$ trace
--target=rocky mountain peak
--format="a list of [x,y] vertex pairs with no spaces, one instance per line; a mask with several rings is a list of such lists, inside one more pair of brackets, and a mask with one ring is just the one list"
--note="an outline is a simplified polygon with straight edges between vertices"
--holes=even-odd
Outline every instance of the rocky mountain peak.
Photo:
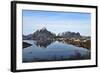
[[39,31],[47,31],[46,27],[41,27],[43,28],[36,30]]

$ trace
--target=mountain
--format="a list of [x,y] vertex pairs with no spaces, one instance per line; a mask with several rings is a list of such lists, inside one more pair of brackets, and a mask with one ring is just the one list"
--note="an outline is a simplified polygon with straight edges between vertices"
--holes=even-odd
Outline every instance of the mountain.
[[32,34],[27,35],[23,35],[23,40],[30,40],[43,41],[52,40],[56,35],[53,33],[52,33],[45,28],[41,28],[43,29],[40,29],[36,31]]
[[51,40],[55,37],[53,36],[57,36],[56,35],[52,33],[45,28],[43,28],[38,30],[32,34],[33,40],[44,41]]
[[23,40],[32,40],[32,34],[28,34],[30,35],[23,35]]
[[81,36],[79,32],[76,32],[78,33],[67,31],[69,32],[64,32],[58,35],[59,36],[65,38],[81,38]]
[[77,32],[71,32],[69,31],[58,34],[57,36],[53,33],[52,33],[45,28],[41,28],[43,29],[40,29],[31,34],[27,35],[23,35],[23,39],[25,40],[29,40],[42,41],[48,41],[49,39],[49,41],[54,39],[55,38],[59,37],[62,38],[82,38],[82,37],[79,32],[75,33]]

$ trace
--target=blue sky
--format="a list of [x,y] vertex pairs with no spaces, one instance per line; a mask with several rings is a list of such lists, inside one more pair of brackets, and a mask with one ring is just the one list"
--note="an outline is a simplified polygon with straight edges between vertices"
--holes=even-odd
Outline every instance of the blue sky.
[[26,35],[30,34],[34,32],[39,29],[40,29],[44,27],[48,28],[46,29],[56,34],[68,31],[74,32],[78,32],[82,35],[89,36],[91,35],[91,15],[90,13],[86,13],[70,12],[61,12],[49,11],[45,11],[29,10],[23,10],[22,16],[23,18],[23,34]]

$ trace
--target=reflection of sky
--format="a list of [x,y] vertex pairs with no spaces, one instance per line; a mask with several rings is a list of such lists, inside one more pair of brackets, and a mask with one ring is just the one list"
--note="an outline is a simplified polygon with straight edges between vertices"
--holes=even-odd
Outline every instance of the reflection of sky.
[[81,35],[90,35],[91,31],[91,20],[90,22],[91,18],[91,15],[88,13],[83,13],[67,12],[59,12],[43,11],[39,11],[31,10],[33,11],[29,10],[23,10],[23,34],[26,35],[34,32],[38,29],[40,29],[44,27],[48,28],[46,29],[57,34],[60,33],[67,31],[78,32],[80,32]]

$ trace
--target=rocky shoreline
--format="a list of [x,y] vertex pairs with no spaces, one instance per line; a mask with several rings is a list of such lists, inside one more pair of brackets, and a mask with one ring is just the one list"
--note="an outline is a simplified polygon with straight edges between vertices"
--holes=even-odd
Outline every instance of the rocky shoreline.
[[91,40],[89,39],[84,39],[84,40],[72,38],[71,39],[63,38],[58,38],[57,40],[61,42],[74,45],[78,47],[81,47],[86,48],[90,50],[91,46]]
[[[47,44],[48,46],[51,42],[56,41],[62,42],[65,43],[74,45],[78,47],[81,47],[89,49],[91,48],[91,37],[89,36],[83,36],[79,34],[81,33],[78,32],[74,33],[76,32],[71,32],[69,31],[61,33],[60,33],[57,35],[49,31],[45,28],[41,28],[43,29],[38,30],[31,34],[27,35],[28,36],[23,35],[23,40],[35,40],[37,42],[36,45],[41,46],[45,46],[45,48]],[[24,41],[23,45],[24,43],[23,48],[30,46],[32,45],[28,43],[26,43]]]

